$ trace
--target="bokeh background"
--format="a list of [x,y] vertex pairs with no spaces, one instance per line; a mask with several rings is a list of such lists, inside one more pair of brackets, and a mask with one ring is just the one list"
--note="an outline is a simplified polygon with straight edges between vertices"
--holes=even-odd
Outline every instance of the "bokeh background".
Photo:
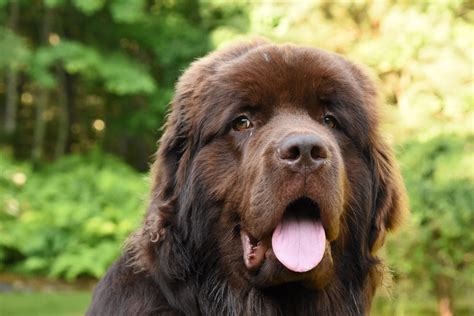
[[190,62],[221,46],[257,35],[279,42],[292,42],[335,51],[366,67],[379,86],[387,120],[384,129],[389,140],[395,147],[409,193],[412,214],[401,231],[389,238],[383,255],[394,276],[379,293],[373,309],[373,315],[474,315],[474,88],[473,84],[474,24],[474,1],[444,0],[434,1],[356,1],[325,2],[158,0],[0,0],[0,315],[83,315],[90,299],[90,288],[119,254],[124,240],[137,227],[144,212],[149,184],[147,171],[153,155],[176,80]]

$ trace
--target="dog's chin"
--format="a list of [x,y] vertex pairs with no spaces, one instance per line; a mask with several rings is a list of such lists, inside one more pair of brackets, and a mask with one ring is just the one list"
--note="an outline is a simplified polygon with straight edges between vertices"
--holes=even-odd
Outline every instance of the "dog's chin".
[[266,257],[260,267],[255,271],[249,271],[250,276],[249,280],[252,285],[257,288],[268,288],[287,283],[292,283],[297,282],[311,289],[322,289],[327,286],[334,273],[332,256],[329,242],[326,242],[326,246],[324,256],[317,266],[310,270],[305,272],[294,272],[285,267],[276,257],[272,249],[271,248],[267,250]]

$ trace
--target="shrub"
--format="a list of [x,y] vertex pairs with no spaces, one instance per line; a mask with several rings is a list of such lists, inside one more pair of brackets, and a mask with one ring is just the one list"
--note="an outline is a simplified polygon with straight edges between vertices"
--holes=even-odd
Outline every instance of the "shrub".
[[419,291],[431,291],[438,300],[438,303],[452,305],[454,296],[462,298],[474,290],[474,255],[474,235],[470,233],[474,219],[474,182],[473,153],[474,136],[442,135],[425,140],[412,139],[401,150],[400,161],[410,200],[411,216],[410,220],[401,232],[389,240],[387,251],[389,262],[394,269],[398,290],[395,295],[406,295],[402,288],[408,289],[410,298],[415,297]]
[[6,190],[0,191],[0,234],[4,237],[0,238],[0,257],[2,264],[1,268],[23,273],[44,274],[54,277],[63,277],[70,280],[80,276],[100,277],[119,254],[122,243],[130,232],[137,226],[143,212],[144,206],[142,199],[147,191],[147,184],[143,176],[115,158],[98,152],[94,152],[86,156],[72,156],[62,159],[39,171],[33,173],[27,165],[18,165],[5,158],[0,159],[0,183]]

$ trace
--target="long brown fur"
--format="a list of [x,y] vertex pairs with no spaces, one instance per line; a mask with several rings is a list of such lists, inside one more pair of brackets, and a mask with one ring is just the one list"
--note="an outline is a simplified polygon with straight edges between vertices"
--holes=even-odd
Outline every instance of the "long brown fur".
[[[363,315],[369,313],[372,298],[383,277],[384,266],[375,254],[384,243],[385,234],[398,226],[406,211],[406,195],[399,171],[390,148],[380,135],[377,93],[371,81],[358,67],[339,56],[321,50],[290,45],[275,45],[262,40],[247,43],[241,43],[211,54],[193,63],[180,79],[152,170],[151,201],[142,226],[132,235],[122,256],[111,268],[96,288],[88,315]],[[325,255],[320,264],[310,272],[299,274],[288,271],[270,255],[258,271],[249,271],[244,263],[239,231],[243,228],[264,241],[281,219],[289,204],[303,197],[317,202],[328,240]],[[321,169],[302,174],[292,172],[274,156],[279,143],[289,135],[313,133],[325,144],[329,153],[327,164]],[[244,113],[255,123],[251,129],[239,132],[232,129],[232,120]],[[339,121],[336,129],[322,124],[325,113],[332,113]]]

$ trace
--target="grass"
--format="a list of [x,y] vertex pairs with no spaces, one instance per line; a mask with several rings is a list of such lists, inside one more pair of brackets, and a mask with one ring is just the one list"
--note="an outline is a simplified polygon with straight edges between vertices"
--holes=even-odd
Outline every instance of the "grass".
[[0,293],[0,315],[11,316],[75,316],[84,315],[85,313],[91,298],[91,292],[42,293],[33,293]]
[[[57,292],[47,293],[36,292],[26,293],[20,293],[16,292],[8,293],[0,293],[0,315],[11,316],[75,316],[84,315],[90,302],[92,291],[69,291],[62,293]],[[376,316],[403,316],[408,315],[421,316],[438,315],[435,303],[431,301],[424,304],[407,300],[397,302],[378,297],[374,303],[371,315]],[[472,315],[472,302],[469,300],[463,300],[456,311],[456,315],[467,316]]]

